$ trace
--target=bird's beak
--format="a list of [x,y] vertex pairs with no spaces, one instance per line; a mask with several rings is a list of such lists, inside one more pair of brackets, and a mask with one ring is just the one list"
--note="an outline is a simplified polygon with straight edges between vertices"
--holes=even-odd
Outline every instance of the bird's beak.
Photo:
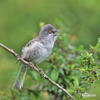
[[54,33],[59,32],[61,31],[57,29],[54,31]]
[[61,31],[58,29],[57,28],[54,32],[54,33],[56,36],[60,36],[60,34],[56,33]]

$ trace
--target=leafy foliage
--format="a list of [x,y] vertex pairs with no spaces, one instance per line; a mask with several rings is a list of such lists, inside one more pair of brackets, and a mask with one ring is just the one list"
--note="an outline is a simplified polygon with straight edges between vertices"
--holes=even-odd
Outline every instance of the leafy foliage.
[[[42,63],[40,66],[50,78],[62,86],[70,92],[76,99],[81,100],[83,99],[82,94],[83,93],[85,93],[90,87],[91,89],[92,84],[96,82],[96,81],[100,79],[100,69],[99,67],[100,63],[99,64],[100,57],[100,38],[98,41],[97,45],[93,47],[94,46],[89,46],[89,49],[85,49],[82,45],[78,46],[75,43],[77,39],[77,37],[76,36],[64,33],[62,36],[58,37],[58,39],[56,42],[55,47],[53,53],[48,61]],[[33,85],[36,85],[38,82],[38,86],[34,88],[32,88],[33,92],[32,93],[37,96],[37,92],[39,95],[40,91],[46,91],[51,94],[55,97],[62,98],[63,100],[67,98],[69,99],[63,92],[56,87],[51,85],[50,83],[42,79],[36,72],[32,72],[32,74],[30,74],[30,77],[34,76],[33,77],[33,83],[37,83]]]
[[[82,97],[82,94],[92,87],[93,89],[93,86],[96,81],[100,84],[97,80],[99,80],[100,76],[100,39],[95,47],[91,45],[88,47],[89,44],[96,44],[97,38],[100,37],[100,20],[99,22],[100,16],[100,0],[37,0],[0,0],[0,36],[0,42],[4,43],[5,44],[9,47],[13,49],[19,54],[22,48],[32,37],[34,34],[34,38],[38,34],[40,29],[39,24],[39,22],[41,27],[46,23],[50,23],[62,30],[62,32],[61,32],[63,36],[58,38],[56,42],[55,47],[53,53],[50,58],[48,62],[43,62],[40,66],[47,75],[52,79],[67,89],[77,100],[81,99],[79,100],[86,99]],[[50,100],[52,100],[52,96],[53,96],[57,99],[66,99],[65,93],[64,95],[61,90],[59,90],[55,87],[50,84],[45,80],[41,78],[37,72],[33,71],[29,71],[25,81],[23,90],[19,92],[11,92],[10,90],[18,72],[18,61],[16,64],[16,59],[7,52],[6,52],[1,49],[0,50],[0,100],[11,100],[9,99],[18,100],[48,100],[48,96]],[[93,98],[96,100],[100,97],[98,93],[99,97]],[[100,91],[99,87],[97,91]],[[68,34],[71,33],[75,35]],[[88,49],[84,48],[87,47]],[[37,32],[35,33],[32,32]],[[96,92],[95,90],[94,93]],[[87,97],[86,100],[88,99]]]

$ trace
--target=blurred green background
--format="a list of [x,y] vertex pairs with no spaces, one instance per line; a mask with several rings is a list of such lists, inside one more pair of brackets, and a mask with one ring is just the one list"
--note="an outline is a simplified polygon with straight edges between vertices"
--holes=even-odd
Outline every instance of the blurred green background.
[[[97,41],[98,37],[100,37],[100,32],[99,34],[100,28],[100,0],[0,0],[0,42],[5,44],[9,47],[13,49],[18,53],[20,53],[23,46],[36,35],[39,33],[40,29],[40,24],[45,23],[45,24],[49,23],[54,25],[55,27],[59,28],[59,23],[61,26],[61,32],[64,32],[68,34],[72,34],[76,36],[77,36],[77,43],[75,44],[80,45],[80,44],[84,45],[87,49],[90,44],[95,45]],[[15,58],[0,48],[0,100],[9,100],[10,94],[11,96],[10,90],[19,68],[19,65]],[[98,86],[99,87],[96,91],[100,92],[100,87]],[[91,98],[94,100],[100,100],[96,98],[95,98]],[[34,96],[34,100],[37,100]]]

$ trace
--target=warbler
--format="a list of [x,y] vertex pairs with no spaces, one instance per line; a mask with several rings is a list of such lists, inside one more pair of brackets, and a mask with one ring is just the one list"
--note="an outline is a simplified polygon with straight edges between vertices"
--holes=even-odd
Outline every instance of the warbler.
[[[58,36],[58,34],[56,32],[60,31],[55,28],[50,24],[46,24],[40,31],[39,35],[35,38],[30,41],[26,45],[22,50],[21,58],[22,58],[27,61],[29,62],[33,62],[33,64],[39,64],[47,59],[48,59],[52,52],[52,50],[54,46],[54,44]],[[13,89],[15,88],[20,89],[24,86],[23,85],[25,77],[27,70],[27,65],[26,65],[22,63],[18,74],[16,79],[13,85]]]

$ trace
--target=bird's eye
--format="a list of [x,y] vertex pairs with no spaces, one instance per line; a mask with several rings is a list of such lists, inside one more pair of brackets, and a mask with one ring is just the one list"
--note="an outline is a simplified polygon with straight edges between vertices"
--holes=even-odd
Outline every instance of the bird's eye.
[[53,30],[49,30],[50,34],[52,31]]

